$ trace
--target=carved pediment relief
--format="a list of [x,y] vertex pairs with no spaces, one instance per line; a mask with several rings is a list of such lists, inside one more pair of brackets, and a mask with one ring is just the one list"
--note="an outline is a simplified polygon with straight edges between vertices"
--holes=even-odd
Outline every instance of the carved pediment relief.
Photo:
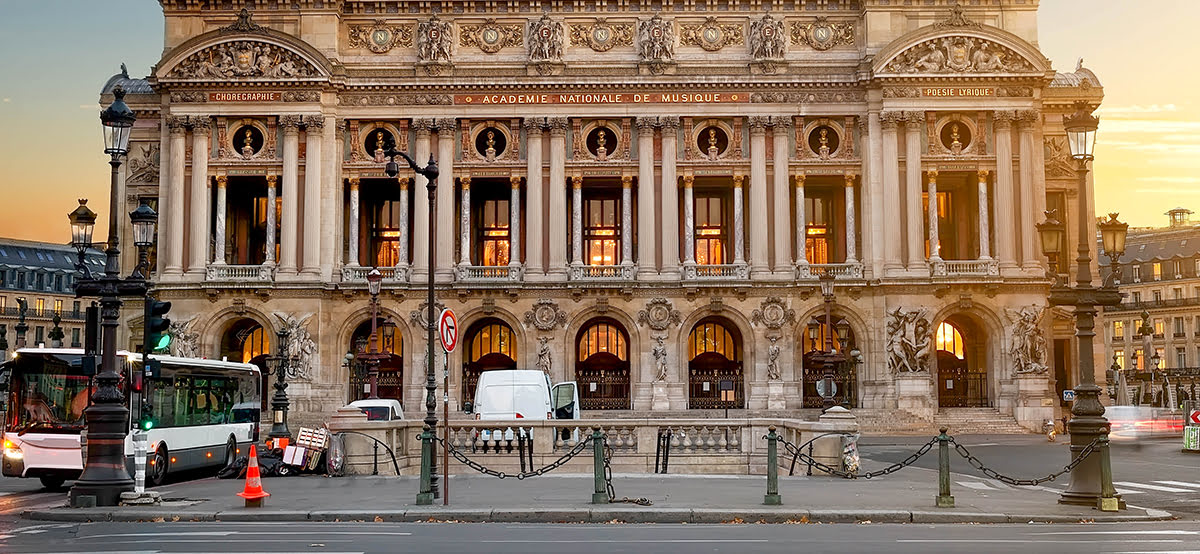
[[906,49],[891,59],[884,67],[884,72],[909,74],[918,73],[1017,73],[1037,71],[1036,67],[1021,55],[1009,48],[987,39],[970,36],[945,36],[924,41]]
[[257,40],[238,40],[209,46],[190,55],[172,69],[168,77],[186,79],[270,79],[320,76],[318,69],[298,54],[279,45]]

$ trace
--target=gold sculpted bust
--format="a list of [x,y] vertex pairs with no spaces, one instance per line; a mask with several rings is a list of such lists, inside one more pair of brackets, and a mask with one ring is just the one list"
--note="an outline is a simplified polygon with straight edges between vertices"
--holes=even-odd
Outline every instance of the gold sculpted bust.
[[251,157],[254,153],[254,149],[252,145],[253,140],[252,135],[252,131],[249,127],[244,132],[243,146],[241,150],[244,157]]

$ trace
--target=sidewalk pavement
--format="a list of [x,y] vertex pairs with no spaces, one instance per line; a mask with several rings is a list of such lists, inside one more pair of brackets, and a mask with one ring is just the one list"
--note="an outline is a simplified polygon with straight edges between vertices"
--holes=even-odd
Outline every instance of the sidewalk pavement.
[[[937,491],[937,471],[911,467],[895,474],[870,480],[847,480],[822,476],[779,477],[783,506],[764,506],[765,476],[617,474],[612,478],[617,499],[647,497],[652,507],[623,503],[590,505],[593,483],[591,474],[549,474],[520,481],[479,475],[451,475],[449,505],[418,506],[414,503],[420,480],[415,477],[342,477],[306,476],[263,479],[264,489],[272,495],[261,508],[246,508],[235,494],[243,489],[243,480],[219,480],[212,478],[161,487],[163,505],[73,509],[64,507],[24,512],[28,519],[64,521],[387,521],[709,523],[1053,523],[1173,520],[1167,511],[1130,507],[1126,510],[1109,514],[1092,508],[1057,504],[1057,493],[1036,487],[1018,488],[962,475],[951,475],[956,508],[934,508]],[[983,483],[968,487],[957,482]]]

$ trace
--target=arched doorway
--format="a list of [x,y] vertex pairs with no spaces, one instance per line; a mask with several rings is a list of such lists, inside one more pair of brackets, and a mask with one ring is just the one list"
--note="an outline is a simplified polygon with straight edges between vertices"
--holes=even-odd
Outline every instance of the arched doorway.
[[835,388],[834,403],[852,408],[858,407],[857,386],[858,367],[861,360],[861,353],[853,330],[845,319],[833,312],[830,319],[833,325],[826,325],[824,314],[812,318],[806,328],[802,340],[804,352],[802,356],[803,376],[802,407],[807,408],[823,408],[824,400],[818,392],[818,383],[823,380],[825,373],[824,363],[819,356],[826,348],[829,339],[834,348],[843,353],[845,360],[834,368],[833,373]]
[[467,349],[463,372],[463,387],[461,392],[462,402],[472,401],[479,375],[484,371],[499,369],[516,369],[517,346],[514,334],[510,326],[501,320],[494,318],[487,318],[472,325],[466,334],[467,340]]
[[255,365],[264,372],[261,395],[261,408],[266,414],[267,404],[272,379],[266,378],[267,364],[267,358],[271,353],[271,339],[270,335],[263,326],[253,319],[243,318],[232,323],[225,332],[220,343],[220,358],[235,362],[250,363]]
[[988,389],[988,375],[985,360],[984,342],[977,326],[970,320],[956,316],[952,316],[938,325],[935,337],[938,399],[939,407],[991,407],[991,402]]
[[690,332],[688,339],[689,396],[688,409],[698,409],[745,408],[741,336],[729,321],[719,318],[706,318],[697,323]]
[[581,408],[591,410],[630,410],[630,366],[628,358],[628,337],[623,327],[612,319],[597,319],[592,321],[580,331],[576,342],[577,348],[575,371],[575,379],[579,388]]
[[[386,354],[380,361],[377,383],[379,398],[392,399],[403,402],[403,339],[393,322],[381,317],[376,320],[376,334],[374,352]],[[350,401],[366,398],[370,396],[370,365],[357,359],[352,362],[350,374]],[[353,354],[370,352],[371,321],[367,320],[358,326],[352,334],[349,352]]]

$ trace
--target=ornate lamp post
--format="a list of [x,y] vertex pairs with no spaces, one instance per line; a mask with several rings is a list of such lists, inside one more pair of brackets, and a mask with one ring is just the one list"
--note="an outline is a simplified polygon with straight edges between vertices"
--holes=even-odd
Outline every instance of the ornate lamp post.
[[366,276],[372,311],[371,316],[371,331],[367,341],[365,352],[361,347],[356,358],[367,364],[369,371],[369,399],[378,399],[378,373],[380,361],[387,355],[376,350],[379,335],[377,326],[379,301],[378,297],[381,291],[382,275],[377,268],[373,268]]
[[[1090,245],[1094,238],[1089,229],[1087,172],[1089,163],[1093,158],[1098,119],[1091,114],[1091,109],[1086,101],[1076,102],[1076,113],[1063,119],[1072,156],[1076,160],[1079,192],[1078,239],[1075,284],[1072,288],[1066,281],[1054,283],[1050,292],[1050,303],[1057,306],[1074,306],[1078,347],[1079,379],[1075,388],[1076,398],[1072,408],[1072,418],[1067,428],[1071,438],[1070,448],[1073,456],[1077,456],[1090,444],[1098,440],[1106,440],[1111,424],[1103,417],[1104,408],[1100,401],[1101,388],[1095,384],[1094,336],[1095,318],[1098,306],[1113,306],[1120,303],[1120,293],[1109,283],[1096,288],[1092,283]],[[1060,496],[1059,503],[1104,506],[1100,499],[1112,490],[1111,478],[1102,480],[1101,465],[1107,464],[1108,448],[1100,448],[1097,455],[1090,456],[1072,470],[1069,488]],[[1054,238],[1046,236],[1051,226],[1039,226],[1043,245]]]
[[291,405],[286,392],[287,385],[286,377],[290,376],[294,378],[296,370],[293,359],[289,353],[289,341],[290,331],[285,327],[277,331],[278,354],[268,358],[268,376],[275,375],[274,392],[271,402],[272,414],[272,426],[268,434],[270,439],[291,438],[287,423],[287,414]]
[[[129,412],[124,403],[124,395],[119,387],[121,376],[118,372],[117,357],[117,330],[123,297],[145,297],[148,287],[140,268],[127,278],[120,277],[119,222],[119,207],[122,203],[119,186],[119,167],[128,151],[129,135],[137,116],[124,102],[125,91],[119,87],[113,90],[115,100],[100,115],[104,131],[105,153],[110,155],[110,195],[108,235],[104,275],[93,277],[83,262],[87,249],[91,247],[91,238],[96,216],[86,205],[86,200],[80,200],[80,206],[69,214],[72,228],[72,243],[80,260],[76,268],[84,274],[75,284],[76,297],[96,297],[100,299],[101,323],[101,362],[91,406],[86,409],[85,415],[89,444],[83,473],[68,495],[72,506],[116,506],[122,493],[134,490],[134,483],[125,468],[124,443],[127,432]],[[150,241],[141,239],[152,236],[157,217],[147,205],[147,210],[136,210],[132,216],[138,246],[148,247]]]
[[[832,322],[832,306],[835,298],[834,291],[835,276],[830,272],[822,272],[819,276],[819,281],[824,301],[824,332],[825,338],[822,352],[813,357],[822,364],[823,374],[819,389],[822,399],[822,406],[824,410],[836,405],[835,394],[835,372],[846,359],[840,348],[833,343],[834,326]],[[838,324],[840,338],[844,332],[843,327],[848,328],[848,324],[843,321]]]
[[431,153],[427,166],[421,167],[406,153],[395,148],[394,141],[389,139],[383,152],[377,152],[376,162],[382,162],[386,159],[385,173],[390,177],[396,177],[400,170],[396,157],[402,158],[414,172],[426,178],[429,210],[428,217],[428,258],[429,262],[427,296],[427,330],[426,413],[422,438],[422,483],[429,483],[428,493],[423,488],[417,498],[417,505],[427,505],[440,496],[436,468],[436,459],[433,448],[433,439],[438,420],[436,412],[435,340],[436,300],[435,296],[436,242],[437,233],[436,220],[437,182],[440,170]]

